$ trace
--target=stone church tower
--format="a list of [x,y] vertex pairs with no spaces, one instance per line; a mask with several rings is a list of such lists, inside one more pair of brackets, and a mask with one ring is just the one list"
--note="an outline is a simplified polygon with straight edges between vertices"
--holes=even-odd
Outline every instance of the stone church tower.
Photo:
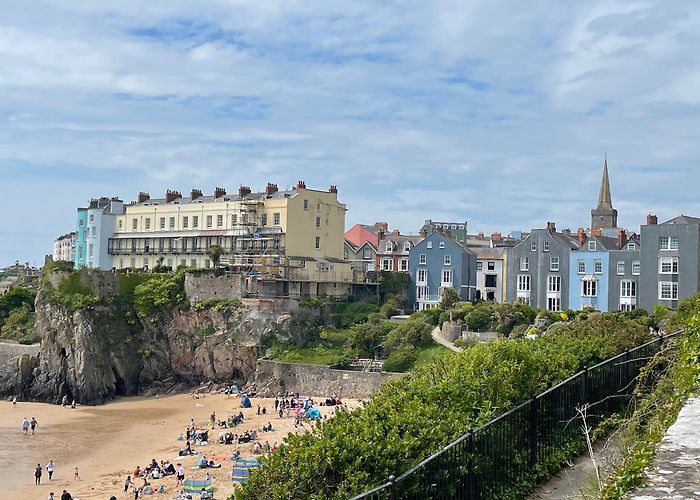
[[612,203],[611,192],[608,172],[607,157],[604,164],[603,174],[600,187],[598,203],[596,208],[591,211],[591,229],[602,229],[617,228],[618,211],[613,208]]

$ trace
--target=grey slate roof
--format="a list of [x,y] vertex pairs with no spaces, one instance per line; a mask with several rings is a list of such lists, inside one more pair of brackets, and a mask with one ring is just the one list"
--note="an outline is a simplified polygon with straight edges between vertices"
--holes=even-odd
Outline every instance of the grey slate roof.
[[689,216],[683,215],[674,218],[670,220],[663,223],[663,225],[684,224],[689,224],[700,225],[700,218]]

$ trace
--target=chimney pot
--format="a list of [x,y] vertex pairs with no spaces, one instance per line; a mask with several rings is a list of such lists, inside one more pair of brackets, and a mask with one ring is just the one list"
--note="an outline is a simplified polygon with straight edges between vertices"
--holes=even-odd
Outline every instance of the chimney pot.
[[388,230],[388,223],[386,222],[377,222],[373,225],[379,230],[381,230],[386,233]]
[[502,239],[502,237],[501,233],[497,232],[491,234],[491,240],[496,241],[498,241]]
[[652,214],[648,214],[647,217],[647,225],[657,225],[658,223],[658,219],[656,215]]
[[166,193],[166,202],[169,203],[175,200],[175,199],[182,198],[182,196],[180,192],[173,190],[167,190]]
[[266,189],[266,195],[270,196],[271,195],[277,192],[278,190],[277,184],[268,183]]
[[582,247],[585,243],[587,239],[586,231],[582,228],[578,228],[577,233],[577,238],[579,246]]
[[338,190],[336,185],[331,185],[329,189],[329,192],[332,193],[337,194]]
[[618,242],[618,248],[621,250],[627,239],[626,231],[624,229],[620,229],[618,233],[618,239],[617,244]]
[[224,188],[220,187],[216,187],[214,191],[214,198],[217,199],[225,195],[226,195],[226,191]]
[[306,189],[306,185],[304,181],[303,180],[299,180],[296,187],[296,190]]
[[557,232],[556,231],[556,227],[555,222],[547,222],[547,230],[551,233]]
[[202,196],[203,196],[202,191],[198,189],[193,188],[191,191],[191,200],[194,200]]
[[142,203],[150,199],[150,197],[149,193],[145,192],[139,192],[138,197],[138,203]]
[[239,197],[242,198],[250,194],[252,192],[251,191],[250,187],[241,185],[239,188]]

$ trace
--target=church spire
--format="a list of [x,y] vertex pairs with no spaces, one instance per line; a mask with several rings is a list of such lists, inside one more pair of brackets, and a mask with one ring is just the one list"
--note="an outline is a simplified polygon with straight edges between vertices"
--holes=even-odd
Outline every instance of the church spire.
[[597,210],[601,210],[605,209],[610,210],[613,208],[609,178],[607,160],[607,155],[606,155],[601,183],[600,187],[598,203]]

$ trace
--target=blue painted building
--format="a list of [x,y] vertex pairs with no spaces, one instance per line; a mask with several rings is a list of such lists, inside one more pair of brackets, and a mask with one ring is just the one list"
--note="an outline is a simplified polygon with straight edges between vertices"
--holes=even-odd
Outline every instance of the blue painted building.
[[76,220],[76,251],[74,264],[76,268],[84,267],[108,270],[113,267],[112,258],[108,251],[108,240],[114,236],[116,216],[125,214],[125,207],[123,201],[117,198],[100,197],[92,200],[87,208],[78,208]]
[[74,264],[75,268],[86,267],[87,251],[87,234],[88,208],[78,208],[77,213],[75,231],[76,234]]
[[409,256],[409,268],[411,292],[411,299],[414,309],[421,310],[432,308],[440,304],[442,288],[453,288],[463,301],[474,301],[476,297],[476,254],[461,245],[450,237],[436,231],[427,235],[425,239],[411,248]]

